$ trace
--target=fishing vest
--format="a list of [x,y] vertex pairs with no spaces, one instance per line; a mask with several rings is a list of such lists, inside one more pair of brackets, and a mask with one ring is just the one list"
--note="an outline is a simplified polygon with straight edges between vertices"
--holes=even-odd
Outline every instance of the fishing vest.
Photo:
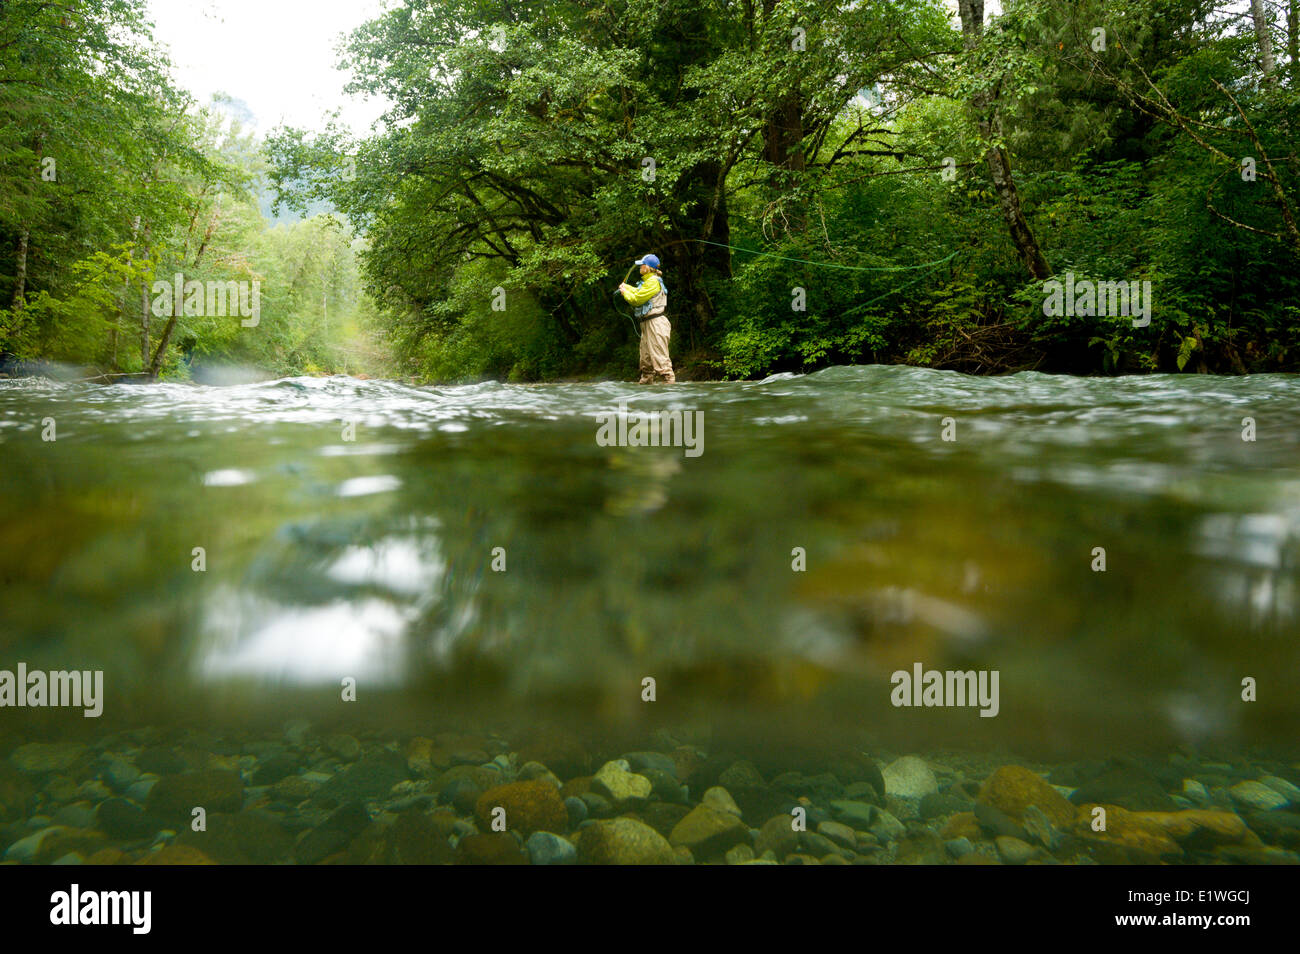
[[637,316],[640,323],[661,316],[666,312],[667,304],[667,288],[662,276],[657,276],[660,288],[659,292],[651,301],[637,309]]

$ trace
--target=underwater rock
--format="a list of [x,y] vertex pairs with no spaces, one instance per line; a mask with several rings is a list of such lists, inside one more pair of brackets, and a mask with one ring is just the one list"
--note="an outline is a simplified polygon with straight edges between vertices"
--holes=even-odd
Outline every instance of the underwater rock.
[[284,725],[284,737],[291,745],[300,746],[305,744],[307,738],[311,731],[311,723],[304,719],[294,719],[287,721]]
[[569,814],[557,788],[541,780],[508,783],[491,788],[478,797],[475,809],[475,816],[482,830],[490,830],[496,808],[505,810],[505,823],[508,830],[518,832],[525,837],[537,831],[563,832],[568,828]]
[[325,748],[344,762],[351,762],[360,757],[362,749],[357,739],[347,734],[334,734],[325,739]]
[[1216,810],[1191,809],[1168,813],[1152,812],[1134,813],[1133,818],[1142,823],[1150,824],[1176,840],[1185,848],[1207,848],[1215,845],[1236,843],[1248,838],[1250,833],[1244,820],[1234,813]]
[[10,755],[10,762],[21,771],[31,774],[40,774],[66,771],[73,767],[85,754],[87,750],[84,745],[68,742],[29,743],[16,748]]
[[662,835],[667,838],[676,826],[691,810],[689,806],[678,803],[652,802],[639,811],[639,817]]
[[977,803],[974,807],[974,816],[981,831],[990,837],[1003,836],[1019,838],[1023,840],[1028,837],[1024,828],[1005,812],[991,805]]
[[1243,781],[1232,786],[1228,791],[1234,803],[1243,810],[1266,811],[1286,807],[1289,803],[1288,798],[1279,792],[1260,781]]
[[585,821],[588,815],[588,810],[586,804],[579,798],[570,796],[564,798],[563,801],[569,816],[569,828],[576,828],[581,822]]
[[762,826],[754,843],[754,852],[761,856],[770,850],[778,860],[795,850],[798,844],[798,833],[792,829],[792,817],[788,815],[778,815],[771,818]]
[[554,729],[544,729],[536,732],[517,748],[521,763],[538,762],[546,766],[561,779],[567,779],[587,774],[591,766],[591,757],[586,748],[576,736]]
[[583,864],[659,865],[672,865],[679,861],[669,841],[648,825],[635,819],[621,818],[607,821],[598,821],[582,830],[578,846],[578,861]]
[[213,813],[208,814],[206,831],[197,832],[187,827],[178,834],[175,844],[195,846],[221,865],[268,865],[282,863],[289,859],[294,843],[275,816],[262,811],[249,810],[235,814]]
[[535,761],[523,764],[516,776],[516,781],[529,781],[538,780],[546,782],[558,791],[562,785],[561,780],[543,764]]
[[1026,806],[1035,805],[1040,809],[1055,826],[1066,826],[1074,820],[1076,810],[1065,798],[1043,779],[1029,769],[1016,765],[1006,765],[999,768],[983,782],[976,803],[996,808],[1018,822],[1022,820]]
[[1101,846],[1121,849],[1123,857],[1103,856],[1103,860],[1110,862],[1157,863],[1161,860],[1173,859],[1182,854],[1182,848],[1166,829],[1161,817],[1164,813],[1145,813],[1133,812],[1118,806],[1103,806],[1106,811],[1106,830],[1094,831],[1091,824],[1095,805],[1084,804],[1072,831],[1087,847]]
[[999,858],[1007,865],[1023,865],[1035,856],[1037,849],[1026,842],[1014,837],[1000,835],[996,837],[995,842]]
[[1203,783],[1195,779],[1189,778],[1183,780],[1182,787],[1183,796],[1193,805],[1199,808],[1207,808],[1211,803],[1210,792]]
[[951,840],[963,837],[975,842],[984,836],[981,827],[973,812],[960,812],[949,818],[940,832],[940,837],[946,840]]
[[1285,797],[1289,805],[1296,806],[1300,805],[1300,787],[1288,780],[1271,775],[1262,777],[1258,780],[1262,783]]
[[1078,786],[1069,800],[1076,806],[1086,804],[1103,804],[1114,805],[1133,811],[1171,811],[1177,807],[1156,777],[1137,764],[1121,763],[1113,766],[1098,776]]
[[906,826],[890,812],[878,809],[869,830],[882,844],[901,838],[907,831]]
[[729,788],[762,787],[767,783],[752,762],[743,759],[735,761],[718,776],[718,784]]
[[413,737],[408,742],[405,751],[408,769],[415,776],[431,776],[437,773],[439,767],[435,761],[435,744],[432,739],[424,737]]
[[0,762],[0,823],[21,817],[28,800],[34,793],[35,789],[30,780],[21,773],[17,768],[6,762]]
[[276,800],[291,804],[297,804],[309,798],[319,786],[301,776],[291,775],[275,783],[271,788],[271,794]]
[[101,803],[98,808],[96,819],[96,826],[111,838],[129,841],[147,838],[153,835],[157,827],[138,806],[125,799],[115,798]]
[[687,847],[696,858],[722,854],[735,845],[749,842],[749,829],[737,815],[702,804],[690,811],[673,829],[669,837],[670,845]]
[[741,811],[742,817],[754,819],[769,817],[776,814],[787,813],[797,802],[789,795],[767,786],[760,787],[728,788],[729,793]]
[[650,797],[653,787],[650,780],[641,775],[632,773],[628,762],[620,759],[604,763],[592,778],[591,785],[594,792],[607,798],[615,805],[621,808],[632,806],[643,802]]
[[730,794],[723,786],[714,786],[704,793],[701,803],[717,810],[729,813],[742,818],[742,811]]
[[442,865],[454,863],[455,853],[449,842],[449,836],[457,819],[448,813],[436,813],[430,814],[417,810],[409,810],[400,814],[385,835],[386,847],[385,862],[391,864],[428,865]]
[[651,796],[664,802],[687,803],[688,799],[687,789],[678,782],[675,775],[655,769],[646,769],[640,774],[651,783]]
[[614,804],[607,798],[595,792],[588,791],[581,795],[580,799],[587,808],[588,816],[594,819],[609,818],[618,813]]
[[160,866],[179,865],[183,866],[214,865],[218,863],[201,850],[190,845],[169,845],[151,853],[135,864],[149,866]]
[[944,841],[944,847],[949,856],[955,859],[959,859],[966,855],[970,854],[974,849],[973,844],[969,838],[965,837],[951,839]]
[[94,807],[87,801],[82,800],[62,807],[55,811],[51,819],[52,824],[75,828],[94,828],[96,812]]
[[563,837],[548,831],[536,831],[527,839],[526,848],[532,865],[564,865],[573,864],[577,857],[577,847]]
[[394,785],[408,778],[406,761],[401,755],[384,750],[353,764],[330,779],[315,793],[314,800],[323,803],[341,803],[355,799],[374,799],[387,795]]
[[1265,813],[1252,814],[1247,821],[1249,828],[1267,843],[1291,849],[1300,848],[1300,813],[1282,810],[1273,810]]
[[918,806],[919,817],[928,820],[951,815],[958,812],[971,811],[974,804],[972,800],[964,796],[941,792],[936,792],[928,795],[921,799]]
[[158,777],[150,775],[145,775],[130,786],[124,794],[129,799],[138,803],[142,803],[146,802],[151,791],[154,786],[158,781]]
[[182,773],[191,767],[183,757],[171,747],[163,746],[152,746],[142,750],[136,757],[136,766],[143,772],[162,776]]
[[882,773],[885,788],[884,796],[918,801],[928,795],[939,793],[938,781],[933,771],[924,760],[916,756],[909,755],[898,759],[886,766]]
[[5,861],[12,861],[22,863],[31,863],[35,861],[42,844],[46,839],[60,832],[67,830],[62,826],[53,826],[42,829],[15,842],[7,848],[3,857]]
[[122,793],[138,780],[141,774],[141,770],[126,759],[116,755],[106,754],[98,759],[100,766],[100,776],[115,792]]
[[91,866],[98,866],[122,864],[129,862],[129,857],[119,849],[111,847],[105,847],[96,851],[84,860],[83,864]]
[[830,802],[830,807],[837,820],[856,829],[869,830],[879,809],[868,803],[852,800],[835,800]]
[[363,803],[353,800],[339,807],[315,828],[299,839],[293,850],[295,860],[300,864],[316,864],[346,849],[354,837],[370,825],[370,816]]
[[853,828],[840,822],[827,820],[820,822],[817,826],[817,832],[826,837],[838,846],[852,850],[857,848],[857,834]]
[[172,822],[189,822],[193,808],[202,807],[208,812],[239,812],[243,803],[243,785],[239,773],[220,769],[208,769],[188,773],[163,777],[151,789],[146,806],[146,812]]
[[42,790],[49,803],[62,803],[74,800],[78,797],[79,786],[70,778],[59,774],[49,776]]
[[281,753],[272,756],[261,762],[250,778],[250,784],[257,787],[274,785],[287,777],[296,773],[300,764],[298,758],[288,753]]
[[1062,837],[1043,810],[1034,805],[1028,805],[1024,811],[1023,822],[1024,828],[1031,839],[1050,851],[1055,851],[1060,845]]
[[656,751],[639,751],[623,754],[622,759],[627,762],[632,772],[643,773],[648,770],[654,770],[667,773],[679,780],[677,760],[670,756]]
[[726,852],[725,856],[725,860],[728,865],[733,865],[746,864],[754,859],[754,850],[747,844],[738,844]]
[[98,779],[87,779],[78,786],[74,797],[80,800],[92,801],[97,803],[112,797],[114,793],[108,786]]
[[812,854],[825,862],[826,856],[846,857],[852,857],[854,852],[840,846],[824,835],[813,831],[798,832],[800,850]]

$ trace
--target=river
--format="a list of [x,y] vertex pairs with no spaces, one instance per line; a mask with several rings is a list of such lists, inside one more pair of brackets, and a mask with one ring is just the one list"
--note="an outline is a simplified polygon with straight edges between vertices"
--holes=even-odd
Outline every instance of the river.
[[[983,378],[931,370],[870,365],[735,383],[696,383],[649,389],[622,383],[424,387],[343,377],[295,378],[225,387],[170,383],[102,386],[28,378],[0,382],[0,669],[103,671],[103,714],[33,707],[2,709],[5,746],[74,740],[99,752],[114,733],[194,731],[220,739],[308,724],[366,740],[454,732],[489,739],[546,726],[581,738],[597,760],[670,742],[751,759],[765,775],[863,752],[883,763],[909,753],[976,769],[1018,759],[1044,767],[1119,759],[1205,758],[1218,765],[1265,757],[1264,776],[1293,766],[1300,722],[1300,385],[1292,375],[1083,378],[1032,373]],[[995,702],[899,706],[898,675],[920,671],[997,673]],[[675,411],[698,425],[697,446],[611,446],[598,432],[621,408],[628,418]]]

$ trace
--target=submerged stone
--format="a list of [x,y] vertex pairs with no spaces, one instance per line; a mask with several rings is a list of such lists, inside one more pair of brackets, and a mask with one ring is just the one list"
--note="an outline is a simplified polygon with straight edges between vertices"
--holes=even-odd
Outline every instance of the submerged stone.
[[887,765],[883,771],[884,789],[885,796],[919,801],[926,796],[939,793],[938,781],[933,771],[924,760],[916,756],[904,756]]
[[617,806],[621,807],[643,802],[650,797],[653,787],[649,779],[631,772],[628,762],[622,759],[605,763],[592,778],[592,791],[607,798]]
[[243,784],[238,772],[214,769],[209,769],[161,778],[150,790],[146,807],[147,812],[171,822],[189,822],[193,808],[201,807],[208,812],[238,812],[243,805]]
[[698,858],[722,854],[735,845],[749,840],[749,829],[738,816],[727,811],[721,811],[706,805],[701,805],[690,811],[673,829],[669,838],[670,844],[685,846]]
[[545,831],[539,831],[532,834],[527,840],[526,847],[532,865],[564,865],[573,864],[577,858],[577,848],[571,842],[556,834]]
[[1234,803],[1245,810],[1266,811],[1286,807],[1289,803],[1289,799],[1275,789],[1259,781],[1243,781],[1232,786],[1228,791]]
[[596,821],[582,831],[578,846],[578,862],[585,864],[656,865],[677,864],[676,852],[666,839],[647,824],[633,819],[621,818],[607,821]]
[[504,810],[504,819],[507,830],[518,832],[525,837],[537,831],[563,832],[568,828],[569,814],[557,788],[545,781],[537,780],[508,783],[489,789],[478,798],[475,811],[481,830],[489,831],[499,808]]
[[1029,805],[1036,805],[1055,826],[1069,825],[1075,817],[1076,809],[1058,792],[1040,776],[1028,769],[1017,765],[1006,765],[997,769],[981,786],[977,800],[978,804],[996,808],[1018,822],[1023,819],[1025,810]]

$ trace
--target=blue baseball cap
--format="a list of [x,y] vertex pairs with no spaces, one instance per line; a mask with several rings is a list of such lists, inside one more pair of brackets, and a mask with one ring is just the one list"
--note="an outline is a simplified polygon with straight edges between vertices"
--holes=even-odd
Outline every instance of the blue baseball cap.
[[652,254],[647,254],[640,259],[633,263],[636,265],[646,265],[658,270],[660,264],[659,258]]

